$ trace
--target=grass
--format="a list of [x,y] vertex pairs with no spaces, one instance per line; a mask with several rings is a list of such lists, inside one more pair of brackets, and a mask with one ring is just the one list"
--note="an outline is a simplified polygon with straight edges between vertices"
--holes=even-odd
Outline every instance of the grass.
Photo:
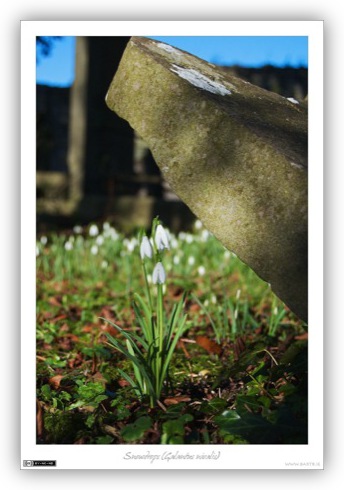
[[[124,236],[107,223],[75,228],[59,235],[39,236],[37,244],[37,442],[45,444],[252,444],[271,443],[282,444],[307,442],[307,328],[272,292],[268,284],[262,281],[233,254],[228,251],[197,221],[193,232],[170,233],[170,250],[164,254],[164,266],[167,275],[163,298],[166,317],[173,313],[173,306],[180,301],[186,290],[185,311],[187,316],[184,334],[177,344],[170,362],[168,381],[164,383],[158,406],[151,406],[150,401],[139,397],[127,377],[134,374],[133,365],[127,357],[109,346],[108,337],[123,341],[122,331],[135,336],[140,334],[140,325],[133,307],[134,294],[145,297],[146,283],[143,275],[137,234]],[[147,281],[151,285],[154,264],[146,263]]]

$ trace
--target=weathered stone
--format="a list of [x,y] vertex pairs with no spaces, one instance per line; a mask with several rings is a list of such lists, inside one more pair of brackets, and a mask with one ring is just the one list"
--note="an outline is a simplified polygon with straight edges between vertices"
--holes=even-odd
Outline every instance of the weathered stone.
[[238,78],[226,75],[222,69],[168,45],[145,38],[133,37],[128,44],[106,97],[107,105],[134,128],[147,143],[165,178],[177,194],[228,249],[234,252],[263,279],[271,284],[272,289],[301,319],[307,320],[307,107],[252,85]]

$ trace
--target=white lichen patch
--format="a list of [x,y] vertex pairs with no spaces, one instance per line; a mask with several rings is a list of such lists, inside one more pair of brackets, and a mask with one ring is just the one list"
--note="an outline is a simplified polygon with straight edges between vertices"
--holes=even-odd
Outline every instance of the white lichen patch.
[[299,102],[295,99],[291,97],[292,98],[287,98],[287,100],[294,104],[299,104]]
[[300,164],[294,162],[290,162],[290,164],[291,166],[301,170],[304,170],[304,166]]
[[197,87],[215,94],[222,95],[222,96],[231,94],[231,91],[221,84],[217,82],[210,79],[201,73],[194,69],[190,68],[184,68],[173,64],[171,70],[182,78],[186,80],[193,85]]
[[171,54],[181,56],[182,54],[179,50],[167,44],[159,42],[159,43],[156,44],[157,47]]

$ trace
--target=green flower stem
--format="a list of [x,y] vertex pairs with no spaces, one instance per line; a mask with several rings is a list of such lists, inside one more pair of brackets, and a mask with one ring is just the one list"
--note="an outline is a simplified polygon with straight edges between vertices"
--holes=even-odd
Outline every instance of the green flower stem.
[[147,276],[147,272],[144,260],[142,260],[142,265],[144,273],[145,282],[146,286],[147,296],[151,312],[153,311],[152,299],[151,298],[150,288],[148,282]]
[[158,351],[157,355],[158,359],[157,382],[157,388],[158,386],[157,393],[159,397],[162,386],[161,385],[162,381],[160,378],[161,374],[162,364],[164,333],[163,305],[163,284],[157,284],[157,317],[158,337],[159,341],[158,346]]

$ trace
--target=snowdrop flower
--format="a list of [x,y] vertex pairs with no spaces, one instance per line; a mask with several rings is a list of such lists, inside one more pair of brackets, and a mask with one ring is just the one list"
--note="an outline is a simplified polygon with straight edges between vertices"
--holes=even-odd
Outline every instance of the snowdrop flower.
[[112,240],[116,241],[119,237],[119,235],[117,231],[113,228],[109,228],[111,229],[105,231],[106,236],[110,236]]
[[142,261],[146,257],[150,259],[152,258],[153,252],[152,246],[147,236],[144,236],[142,239],[140,247],[140,253]]
[[158,250],[161,251],[165,249],[169,249],[169,240],[168,235],[166,231],[161,224],[159,224],[156,229],[155,236],[155,240]]
[[92,255],[97,255],[98,253],[98,247],[97,245],[93,245],[91,248],[91,250],[90,250]]
[[71,241],[67,241],[64,246],[65,250],[67,251],[71,251],[73,248],[73,243]]
[[197,270],[198,270],[198,274],[201,276],[204,276],[206,271],[205,267],[201,265],[202,266],[199,266]]
[[42,244],[42,245],[46,245],[48,240],[46,236],[41,236],[40,241]]
[[75,225],[73,228],[73,230],[75,234],[79,234],[82,233],[82,227],[79,225]]
[[189,256],[188,260],[188,264],[191,266],[193,266],[195,263],[195,258],[193,256]]
[[211,298],[211,302],[214,304],[218,303],[217,302],[217,299],[215,294],[212,294]]
[[238,289],[236,293],[236,299],[238,300],[240,297],[241,293],[241,289]]
[[234,313],[234,317],[236,321],[238,317],[238,309],[235,309]]
[[177,239],[174,236],[170,243],[171,244],[171,248],[175,248],[174,249],[178,248],[179,244]]
[[226,249],[224,253],[224,257],[226,260],[230,259],[231,253],[227,250]]
[[210,232],[208,230],[204,229],[203,231],[202,229],[201,237],[202,241],[207,241],[210,236]]
[[105,260],[104,259],[101,263],[101,267],[102,269],[106,269],[108,266],[108,262]]
[[124,238],[123,243],[126,247],[128,251],[128,252],[132,253],[135,248],[136,242],[134,239],[128,240],[130,239],[125,239]]
[[40,252],[38,245],[36,245],[36,257],[39,256]]
[[152,278],[152,282],[155,284],[164,284],[164,283],[166,279],[166,274],[163,266],[161,262],[158,262],[155,266],[153,271]]
[[276,305],[273,311],[273,312],[276,317],[278,313],[278,309]]
[[174,264],[177,265],[180,263],[180,257],[178,256],[174,256],[173,261]]
[[89,231],[89,235],[92,236],[97,236],[99,234],[99,230],[97,226],[98,225],[92,224],[90,227]]
[[193,236],[191,234],[187,234],[185,239],[188,244],[191,244],[194,240]]
[[197,219],[194,224],[195,229],[198,230],[202,229],[203,225],[201,221],[198,219]]
[[99,235],[96,239],[96,243],[99,247],[100,246],[104,243],[104,237],[101,235]]
[[104,222],[103,225],[103,230],[107,231],[110,230],[110,224],[108,222]]

